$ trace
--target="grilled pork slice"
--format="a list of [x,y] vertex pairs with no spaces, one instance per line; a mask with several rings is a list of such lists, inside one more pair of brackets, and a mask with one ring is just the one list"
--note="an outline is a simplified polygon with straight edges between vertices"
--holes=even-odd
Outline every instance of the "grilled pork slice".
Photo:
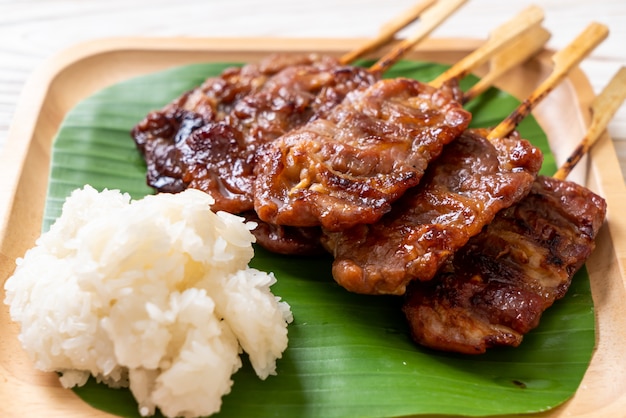
[[373,84],[379,78],[364,68],[340,65],[330,57],[305,56],[300,61],[283,59],[276,63],[270,60],[257,66],[244,66],[238,77],[223,79],[226,75],[208,80],[200,87],[182,96],[160,111],[151,113],[133,129],[132,135],[148,165],[147,183],[160,191],[176,192],[188,188],[196,188],[211,193],[216,201],[213,209],[239,213],[253,209],[252,190],[257,149],[287,132],[315,118],[322,117],[342,100],[348,92]]
[[440,157],[432,163],[420,185],[410,190],[395,203],[391,212],[373,225],[359,225],[344,231],[335,232],[326,230],[321,242],[335,257],[332,270],[334,279],[349,291],[367,294],[404,294],[407,284],[413,280],[426,281],[431,279],[449,256],[462,247],[487,224],[491,222],[497,212],[512,205],[524,197],[530,189],[543,160],[540,150],[514,132],[509,137],[487,141],[488,130],[469,130],[445,148]]
[[182,178],[184,168],[176,144],[187,138],[192,132],[212,122],[223,120],[240,100],[250,94],[260,90],[270,78],[286,68],[297,65],[322,69],[335,67],[339,65],[338,61],[331,57],[314,54],[305,55],[273,54],[258,62],[240,67],[231,67],[224,70],[219,76],[206,79],[200,86],[184,93],[159,110],[152,111],[132,129],[131,135],[147,164],[147,183],[158,191],[167,192],[180,192],[188,186]]
[[236,103],[227,118],[227,122],[236,127],[245,135],[247,144],[256,145],[270,142],[313,119],[326,117],[327,113],[341,102],[349,92],[370,86],[379,80],[379,75],[370,72],[365,68],[324,62],[324,65],[293,65],[284,69],[268,79],[263,88],[244,97]]
[[209,123],[224,119],[238,101],[249,94],[260,89],[271,76],[292,65],[304,65],[318,63],[322,66],[337,64],[334,60],[328,57],[313,55],[280,55],[274,54],[257,63],[243,66],[226,68],[219,76],[206,79],[200,86],[184,93],[159,110],[152,111],[132,129],[131,135],[147,164],[147,184],[161,192],[180,192],[187,186],[182,177],[184,169],[176,144],[187,138],[192,132]]
[[[170,114],[182,110],[195,113],[207,121],[216,121],[224,119],[232,110],[236,103],[244,97],[260,90],[271,77],[287,68],[294,66],[309,66],[324,69],[336,67],[340,65],[336,59],[328,56],[313,54],[302,55],[290,54],[272,54],[257,63],[253,63],[238,67],[234,66],[225,69],[219,76],[207,78],[201,85],[183,94],[159,110],[151,113],[147,117],[154,113]],[[141,121],[136,128],[136,134],[141,135],[143,130]]]
[[187,187],[199,189],[210,193],[217,200],[212,209],[238,213],[252,210],[254,206],[253,188],[255,179],[255,168],[260,149],[293,129],[303,125],[312,119],[321,118],[344,98],[348,92],[371,85],[376,81],[376,77],[368,73],[366,69],[346,66],[327,68],[312,66],[292,66],[270,78],[261,90],[242,99],[235,105],[232,111],[223,121],[207,124],[176,144],[183,167],[183,181]]
[[472,354],[484,353],[487,349],[497,346],[519,346],[524,335],[537,326],[544,311],[567,292],[573,275],[583,264],[594,248],[594,240],[605,218],[606,206],[605,200],[580,185],[545,177],[538,177],[529,195],[518,204],[501,212],[481,233],[473,238],[446,263],[434,279],[429,282],[414,282],[409,285],[403,309],[411,328],[414,340],[418,343],[435,349]]
[[261,220],[274,224],[304,227],[321,226],[329,230],[342,230],[358,224],[372,224],[391,209],[391,204],[410,188],[418,184],[429,162],[438,156],[444,146],[459,136],[468,126],[472,116],[455,100],[455,87],[437,89],[414,80],[398,78],[379,81],[370,87],[349,93],[341,104],[333,108],[327,115],[291,131],[270,144],[260,153],[256,171],[254,207]]

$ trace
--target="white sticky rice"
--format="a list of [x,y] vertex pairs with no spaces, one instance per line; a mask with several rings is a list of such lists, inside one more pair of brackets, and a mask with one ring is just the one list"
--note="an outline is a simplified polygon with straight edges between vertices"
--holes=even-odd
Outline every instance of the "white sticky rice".
[[127,195],[114,190],[97,191],[89,185],[73,192],[64,204],[62,216],[17,263],[15,273],[4,285],[12,319],[21,325],[20,341],[39,370],[60,372],[62,386],[69,387],[85,384],[90,374],[112,387],[129,386],[138,403],[140,414],[153,415],[158,407],[165,416],[207,416],[220,410],[223,395],[229,393],[233,383],[231,377],[242,365],[239,353],[246,351],[257,375],[262,379],[276,373],[276,361],[287,347],[287,325],[292,319],[289,305],[270,292],[275,276],[247,267],[253,255],[253,235],[240,217],[221,212],[216,214],[208,210],[214,199],[201,191],[188,190],[178,194],[161,194],[134,201]]

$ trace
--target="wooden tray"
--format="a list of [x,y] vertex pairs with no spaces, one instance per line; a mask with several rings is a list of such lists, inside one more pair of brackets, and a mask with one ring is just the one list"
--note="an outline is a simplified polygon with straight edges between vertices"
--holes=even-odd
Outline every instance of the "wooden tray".
[[[300,52],[313,51],[338,55],[362,43],[362,39],[130,39],[103,40],[77,46],[57,56],[31,78],[23,92],[7,142],[0,159],[0,267],[0,284],[13,273],[16,258],[23,255],[39,235],[47,186],[51,144],[64,116],[77,102],[102,88],[131,77],[175,66],[207,61],[255,61],[272,52]],[[626,189],[611,139],[606,133],[592,151],[589,159],[574,177],[607,199],[609,210],[606,224],[599,235],[597,249],[587,263],[596,308],[597,346],[590,366],[575,396],[562,406],[537,416],[563,417],[623,416],[626,406],[626,360],[622,355],[626,346],[626,298],[624,263],[626,259],[626,219],[618,213],[626,203]],[[70,391],[61,388],[55,374],[37,372],[21,348],[17,338],[19,328],[10,321],[7,306],[0,304],[0,416],[103,417],[111,415],[93,409]],[[588,107],[593,97],[591,86],[581,70],[575,70],[537,109],[535,116],[547,134],[559,162],[583,136],[589,121]],[[550,51],[544,51],[537,57],[503,77],[496,85],[519,98],[526,97],[551,70]],[[480,41],[463,39],[431,39],[422,43],[408,58],[452,64],[480,45]],[[3,285],[0,298],[4,299]]]

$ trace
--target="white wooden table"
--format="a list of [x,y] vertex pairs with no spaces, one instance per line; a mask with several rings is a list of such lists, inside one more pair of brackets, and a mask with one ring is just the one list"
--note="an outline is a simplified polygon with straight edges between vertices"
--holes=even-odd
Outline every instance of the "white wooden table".
[[[256,37],[369,37],[375,34],[381,24],[414,4],[418,0],[320,0],[303,2],[288,0],[268,0],[262,3],[254,0],[149,0],[82,0],[0,0],[0,152],[6,139],[17,102],[24,84],[33,71],[61,50],[81,42],[108,37],[125,36]],[[593,20],[609,26],[610,36],[581,65],[597,93],[621,65],[626,65],[626,2],[622,0],[546,0],[506,2],[499,0],[470,0],[460,10],[433,33],[432,37],[460,37],[485,38],[492,29],[532,3],[542,7],[547,15],[543,25],[553,34],[547,46],[558,50],[567,44]],[[615,142],[622,169],[626,173],[626,106],[621,107],[608,129]]]

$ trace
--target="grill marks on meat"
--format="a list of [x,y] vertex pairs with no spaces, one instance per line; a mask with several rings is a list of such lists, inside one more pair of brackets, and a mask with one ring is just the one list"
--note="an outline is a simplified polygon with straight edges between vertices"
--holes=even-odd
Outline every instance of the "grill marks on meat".
[[606,203],[603,199],[587,189],[574,183],[539,176],[528,196],[516,205],[503,211],[478,235],[474,237],[448,261],[431,282],[414,282],[409,285],[403,309],[411,328],[415,342],[435,349],[472,354],[479,354],[494,346],[519,346],[524,335],[537,326],[544,311],[567,292],[574,274],[590,255],[595,246],[594,241],[606,215]]
[[328,56],[313,54],[294,55],[288,54],[273,54],[256,63],[247,64],[241,67],[231,67],[224,70],[219,76],[206,79],[200,86],[188,92],[170,104],[171,106],[193,112],[198,114],[206,120],[215,121],[223,120],[241,99],[262,89],[270,78],[284,70],[296,66],[307,66],[324,69],[333,68],[339,65],[337,60]]
[[[219,77],[209,79],[200,87],[185,94],[158,112],[153,112],[134,128],[132,134],[148,165],[148,184],[160,191],[177,192],[189,187],[197,188],[212,194],[216,201],[213,209],[239,213],[253,209],[252,189],[254,180],[254,169],[258,149],[290,130],[326,113],[342,100],[349,91],[374,84],[378,77],[361,68],[340,65],[334,58],[310,55],[301,57],[273,56],[256,65],[227,70]],[[194,124],[183,124],[188,120],[193,120]]]
[[483,226],[491,222],[497,212],[512,205],[528,193],[542,162],[542,152],[515,133],[505,139],[486,140],[487,130],[469,130],[445,148],[440,157],[432,163],[420,185],[410,190],[395,203],[392,211],[375,224],[358,226],[339,232],[325,231],[321,242],[335,257],[332,270],[334,279],[349,291],[367,294],[404,294],[407,284],[413,280],[426,281],[431,279],[449,256],[466,244],[469,238],[479,233]]
[[247,144],[254,147],[274,140],[291,130],[304,124],[314,118],[325,117],[328,112],[342,101],[349,92],[372,85],[378,80],[377,76],[368,72],[365,68],[346,66],[325,62],[324,65],[297,65],[286,68],[269,79],[260,91],[245,97],[235,105],[227,123],[237,127],[245,135]]
[[310,120],[320,117],[342,100],[348,92],[373,84],[377,80],[363,68],[338,66],[330,68],[315,66],[294,66],[286,69],[267,81],[261,90],[245,97],[235,105],[232,112],[224,121],[208,125],[190,135],[180,146],[185,174],[184,179],[190,188],[198,188],[213,195],[215,199],[214,210],[225,210],[235,214],[254,209],[253,191],[257,159],[261,148],[271,143],[285,133],[306,123]]
[[359,224],[376,222],[406,190],[418,184],[429,162],[438,156],[444,146],[459,136],[467,128],[472,115],[463,109],[449,89],[436,89],[414,80],[397,78],[392,80],[382,80],[368,88],[350,93],[341,104],[333,108],[324,119],[316,119],[301,127],[291,131],[270,144],[260,153],[256,174],[254,207],[261,220],[275,224],[305,227],[321,225],[330,230],[341,230]]

